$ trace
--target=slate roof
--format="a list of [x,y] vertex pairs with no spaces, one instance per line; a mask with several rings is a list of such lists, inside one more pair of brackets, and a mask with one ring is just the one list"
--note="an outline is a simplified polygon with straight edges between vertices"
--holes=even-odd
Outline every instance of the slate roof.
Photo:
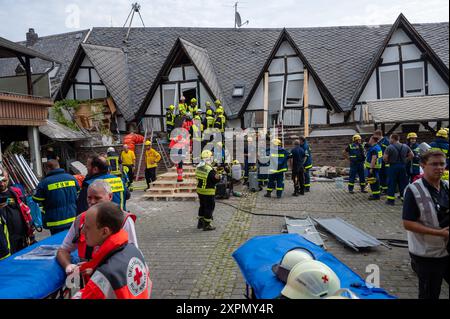
[[83,44],[81,45],[89,59],[95,67],[96,70],[103,83],[111,95],[117,107],[126,120],[129,121],[133,119],[135,114],[134,114],[129,106],[133,104],[130,98],[130,92],[128,82],[128,66],[125,54],[122,49],[88,44]]
[[414,97],[404,98],[383,100],[366,102],[373,119],[374,123],[386,123],[431,121],[448,120],[449,118],[449,95],[439,95],[437,96]]
[[[250,28],[238,29],[206,28],[131,28],[128,44],[123,42],[127,28],[94,28],[86,42],[92,44],[122,48],[127,53],[129,73],[129,81],[132,104],[131,112],[136,113],[178,38],[182,39],[187,51],[191,51],[193,59],[197,58],[202,61],[194,64],[204,64],[208,71],[209,84],[212,90],[216,85],[214,77],[209,76],[215,74],[218,86],[223,95],[222,99],[229,112],[228,116],[232,118],[237,115],[253,86],[256,82],[264,65],[269,57],[283,29],[254,29]],[[324,27],[312,28],[290,28],[286,30],[343,111],[347,111],[351,109],[355,91],[362,81],[371,63],[388,35],[392,25],[373,26]],[[449,23],[413,24],[414,28],[426,41],[448,68],[449,62]],[[232,98],[232,92],[235,84],[245,84],[245,96],[240,98]]]
[[[62,80],[70,65],[76,51],[79,45],[84,39],[90,30],[81,30],[72,32],[53,35],[40,37],[33,46],[29,46],[30,49],[37,51],[63,63],[57,73],[55,78],[51,80],[52,84],[52,97],[57,90],[58,90]],[[12,57],[11,59],[0,59],[0,77],[5,76],[10,76],[15,75],[15,70],[20,61]],[[37,59],[32,59],[31,62],[33,73],[43,73],[46,69],[51,67],[53,63]],[[20,42],[18,44],[25,46],[27,41]]]

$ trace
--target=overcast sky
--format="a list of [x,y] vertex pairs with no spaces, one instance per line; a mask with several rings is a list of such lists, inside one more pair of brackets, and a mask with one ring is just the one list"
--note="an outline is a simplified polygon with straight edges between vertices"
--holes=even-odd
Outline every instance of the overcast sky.
[[[443,0],[274,0],[270,1],[254,0],[244,0],[237,5],[243,21],[250,20],[248,27],[296,27],[319,26],[392,24],[401,12],[413,23],[436,22],[449,22],[449,0]],[[15,41],[24,40],[26,31],[32,27],[41,36],[67,32],[101,26],[122,27],[131,9],[132,0],[0,0],[0,36]],[[157,26],[161,27],[176,26],[205,27],[234,27],[234,0],[137,0],[141,6],[141,14],[146,27]],[[136,14],[132,26],[143,26]]]

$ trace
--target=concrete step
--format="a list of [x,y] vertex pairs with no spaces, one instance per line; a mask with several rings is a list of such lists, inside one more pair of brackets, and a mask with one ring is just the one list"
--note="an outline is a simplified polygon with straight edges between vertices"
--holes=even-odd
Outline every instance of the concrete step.
[[145,193],[147,194],[142,195],[142,198],[147,200],[158,201],[196,201],[198,197],[199,196],[195,193],[181,193],[168,195],[162,194],[149,194]]

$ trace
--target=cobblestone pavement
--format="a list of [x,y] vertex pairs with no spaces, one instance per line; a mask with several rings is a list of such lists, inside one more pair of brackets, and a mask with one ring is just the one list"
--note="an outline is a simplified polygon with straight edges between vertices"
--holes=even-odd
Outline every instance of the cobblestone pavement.
[[[341,189],[337,189],[334,183],[321,182],[313,184],[311,192],[299,197],[292,197],[293,187],[289,180],[286,184],[286,191],[282,199],[263,197],[264,192],[246,194],[241,198],[234,197],[221,203],[217,202],[214,214],[215,231],[206,232],[196,229],[197,220],[198,202],[159,202],[147,201],[140,198],[141,192],[134,192],[132,198],[127,204],[128,209],[138,215],[136,228],[139,245],[151,270],[151,278],[154,284],[152,298],[244,298],[245,283],[238,267],[231,256],[232,252],[248,239],[259,235],[280,234],[284,222],[283,218],[250,215],[238,209],[261,213],[287,215],[298,217],[339,217],[378,238],[406,239],[406,234],[402,226],[400,202],[394,207],[386,206],[383,200],[376,202],[366,200],[369,195],[358,193],[352,195]],[[418,291],[416,278],[410,267],[408,249],[393,247],[391,249],[381,246],[366,252],[357,252],[339,243],[333,236],[318,228],[327,237],[323,237],[327,250],[365,279],[369,273],[365,271],[367,266],[374,264],[380,268],[380,285],[390,293],[401,298],[417,298]],[[449,298],[448,284],[444,283],[441,298]]]

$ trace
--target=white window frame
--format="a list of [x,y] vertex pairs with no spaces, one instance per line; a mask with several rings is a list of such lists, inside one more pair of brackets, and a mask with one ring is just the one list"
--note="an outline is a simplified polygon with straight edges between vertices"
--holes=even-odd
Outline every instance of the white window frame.
[[[283,108],[283,96],[284,80],[284,76],[269,76],[269,84],[275,82],[281,82],[281,88],[280,105],[280,113],[278,114],[282,114]],[[269,96],[269,102],[270,100],[270,94]],[[269,107],[270,109],[270,104]],[[270,90],[269,91],[270,93]]]
[[[172,104],[172,105],[176,105],[178,100],[178,85],[176,84],[165,84],[163,85],[162,86],[162,103],[164,104],[163,107],[163,114],[165,114],[165,111],[168,106]],[[169,104],[164,100],[165,94],[165,90],[174,90],[174,92],[173,101]]]
[[[422,62],[418,62],[416,63],[411,63],[403,64],[403,83],[404,97],[415,96],[424,96],[425,94],[425,70],[424,63]],[[409,92],[409,94],[406,90],[406,80],[405,71],[408,69],[416,69],[421,67],[422,71],[422,88],[420,93],[418,92]]]
[[380,96],[380,100],[389,99],[393,99],[391,98],[385,98],[383,97],[382,82],[381,84],[382,78],[381,80],[382,76],[381,75],[383,72],[396,71],[398,72],[398,80],[399,78],[398,87],[399,89],[398,94],[398,98],[402,97],[401,96],[400,75],[400,66],[398,65],[394,65],[390,66],[383,66],[378,68],[379,76],[379,80]]
[[297,104],[287,104],[287,100],[288,96],[287,94],[289,86],[290,81],[301,80],[302,80],[304,84],[304,74],[292,74],[287,76],[286,91],[284,95],[285,95],[284,106],[289,108],[291,107],[302,106],[303,104],[303,99],[304,93],[302,88],[302,93],[300,98],[300,102]]

